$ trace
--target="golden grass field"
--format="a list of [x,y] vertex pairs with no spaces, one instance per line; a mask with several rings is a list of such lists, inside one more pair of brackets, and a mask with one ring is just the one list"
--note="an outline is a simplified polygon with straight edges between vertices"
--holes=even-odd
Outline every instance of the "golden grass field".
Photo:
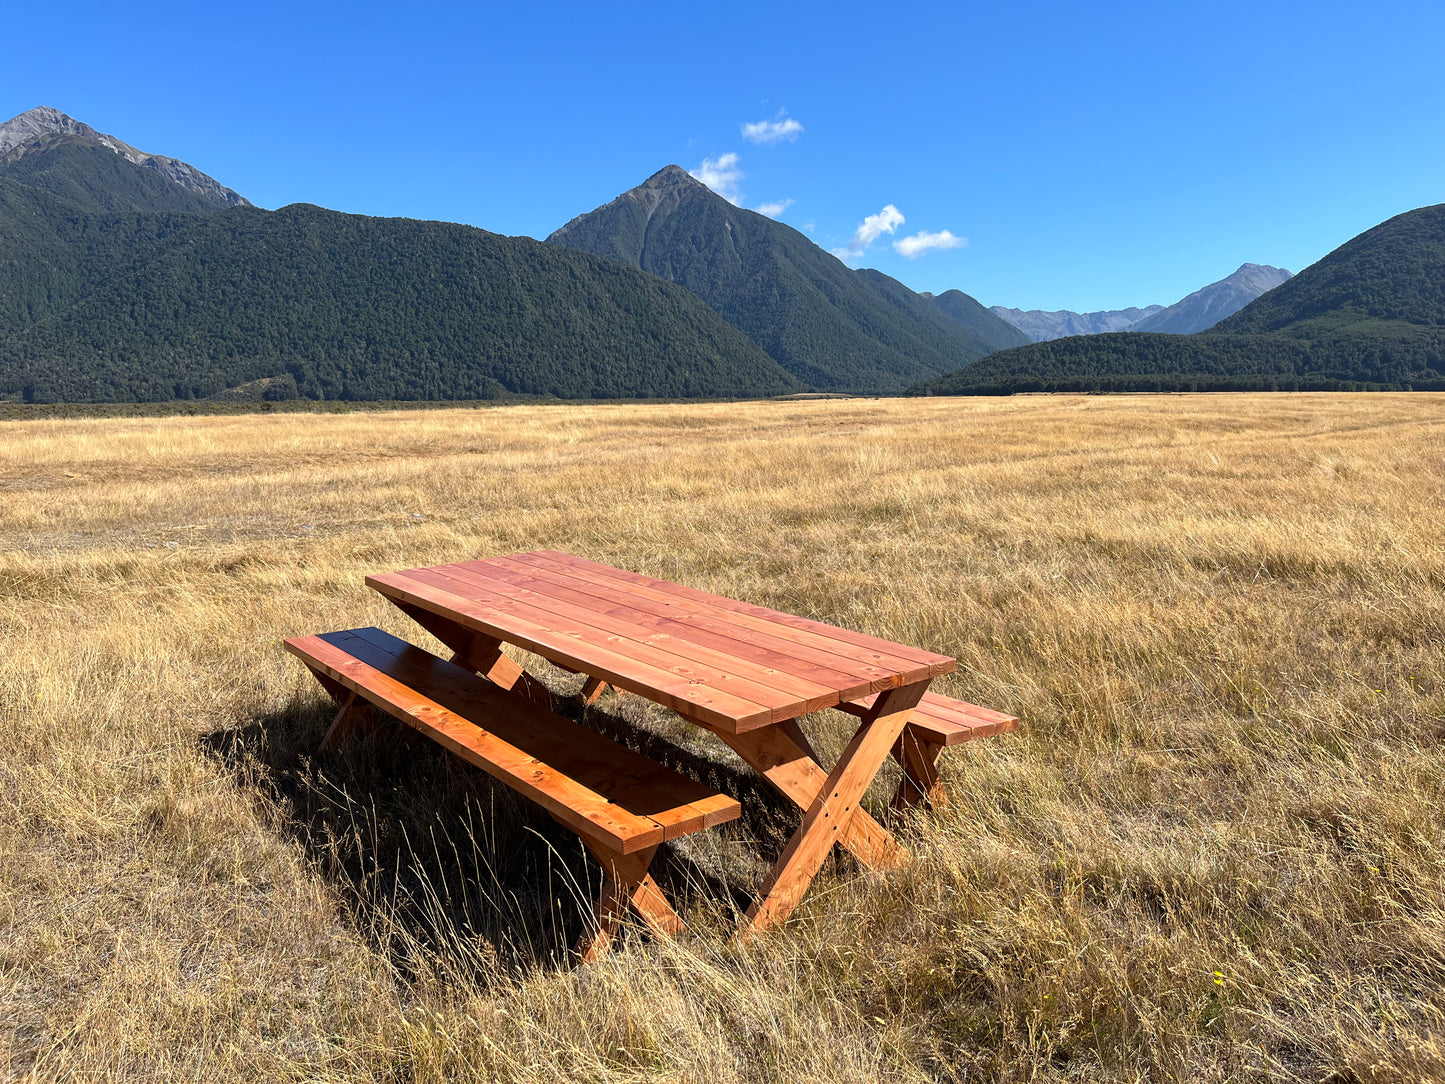
[[[518,407],[405,413],[0,422],[0,1079],[413,1081],[1420,1080],[1445,1075],[1445,397],[1420,394],[1102,397]],[[361,583],[366,572],[551,547],[958,656],[943,690],[1023,717],[1021,732],[953,749],[944,764],[952,805],[900,828],[915,860],[883,878],[834,858],[787,927],[742,945],[729,935],[737,911],[793,823],[707,736],[637,698],[608,696],[583,720],[652,749],[678,741],[681,759],[745,798],[747,818],[674,847],[662,873],[695,929],[671,945],[636,936],[601,964],[573,970],[564,962],[594,870],[571,835],[411,732],[312,754],[330,713],[318,687],[277,644],[283,636],[372,623],[432,643]],[[805,722],[833,750],[854,722],[828,711]]]

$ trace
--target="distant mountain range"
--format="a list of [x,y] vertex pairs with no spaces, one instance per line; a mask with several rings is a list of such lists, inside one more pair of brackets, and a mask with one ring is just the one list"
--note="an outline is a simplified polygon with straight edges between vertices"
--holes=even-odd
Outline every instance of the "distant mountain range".
[[1033,343],[1069,336],[1104,333],[1126,329],[1139,321],[1165,309],[1162,305],[1082,313],[1065,310],[1023,310],[996,305],[990,307],[993,313],[1023,331]]
[[[1251,264],[1169,307],[1087,314],[1002,312],[1014,319],[1035,318],[1032,334],[1079,330],[1099,333],[1037,341],[960,291],[923,295],[874,270],[852,270],[791,227],[730,204],[675,165],[561,228],[544,243],[454,224],[348,215],[300,204],[267,212],[187,163],[138,149],[53,109],[39,107],[0,125],[0,399],[36,402],[145,401],[203,398],[426,399],[567,398],[747,398],[806,391],[873,394],[1260,387],[1445,387],[1445,206],[1410,211],[1356,238],[1299,275]],[[1237,310],[1203,334],[1181,334]]]
[[1179,334],[1191,334],[1206,330],[1263,294],[1292,277],[1289,271],[1271,266],[1246,263],[1228,277],[1198,290],[1170,306],[1151,305],[1146,307],[1085,313],[1067,311],[1022,310],[993,305],[992,312],[1022,330],[1035,343],[1069,336],[1128,331],[1149,331]]
[[935,298],[915,293],[897,281],[874,270],[852,270],[790,226],[733,205],[673,164],[601,207],[573,219],[546,239],[550,243],[617,259],[686,287],[759,345],[796,379],[815,390],[878,393],[897,392],[915,381],[946,372],[1000,348],[1028,342],[1019,331],[958,290]]
[[0,163],[0,396],[34,401],[146,401],[228,396],[335,399],[469,399],[524,394],[566,397],[748,397],[796,391],[804,387],[754,343],[685,289],[614,260],[453,224],[347,215],[304,205],[261,211],[191,167],[149,155],[137,161],[123,144],[53,110],[34,110],[1,127],[10,148]]
[[942,379],[913,388],[918,394],[994,394],[1021,391],[1093,391],[1268,389],[1445,389],[1445,208],[1443,204],[1403,213],[1357,236],[1293,278],[1263,294],[1207,332],[1189,335],[1129,332],[1063,338],[999,352]]

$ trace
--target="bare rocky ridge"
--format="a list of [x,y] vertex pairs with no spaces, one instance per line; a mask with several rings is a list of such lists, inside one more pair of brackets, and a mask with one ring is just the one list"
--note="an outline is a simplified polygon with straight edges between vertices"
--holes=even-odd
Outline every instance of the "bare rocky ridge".
[[1081,313],[1069,311],[1022,310],[997,306],[990,307],[993,313],[1021,330],[1035,343],[1064,337],[1127,331],[1190,334],[1206,330],[1243,308],[1255,299],[1293,277],[1288,270],[1267,265],[1245,263],[1231,275],[1196,291],[1172,305]]
[[1127,309],[1080,313],[1068,311],[1023,310],[992,305],[991,312],[1018,328],[1034,342],[1046,341],[1067,336],[1104,333],[1124,330],[1141,320],[1163,311],[1164,305],[1152,305],[1142,308],[1132,307]]
[[251,206],[249,201],[206,174],[179,160],[142,151],[114,137],[99,132],[90,126],[54,108],[43,106],[29,110],[0,125],[0,167],[29,154],[45,150],[65,142],[78,142],[103,147],[137,165],[150,169],[181,187],[200,194],[224,206]]
[[1242,309],[1254,300],[1293,277],[1288,270],[1271,266],[1245,263],[1236,272],[1189,295],[1173,305],[1131,326],[1129,331],[1190,334],[1206,330]]

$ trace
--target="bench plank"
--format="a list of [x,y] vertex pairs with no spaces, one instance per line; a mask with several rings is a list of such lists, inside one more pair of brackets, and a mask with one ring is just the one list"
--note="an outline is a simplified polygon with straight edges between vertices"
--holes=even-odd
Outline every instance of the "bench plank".
[[[931,743],[948,746],[1018,729],[1019,721],[1016,717],[934,693],[925,693],[910,719],[907,730]],[[840,710],[861,717],[873,706],[877,696],[868,696],[838,704]]]
[[285,647],[314,670],[345,686],[537,802],[566,826],[626,855],[668,839],[740,816],[738,802],[538,707],[424,651],[374,628],[287,639]]

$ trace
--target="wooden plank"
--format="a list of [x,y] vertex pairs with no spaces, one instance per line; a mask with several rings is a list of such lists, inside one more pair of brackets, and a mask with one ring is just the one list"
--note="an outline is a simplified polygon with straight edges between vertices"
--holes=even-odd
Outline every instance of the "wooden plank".
[[381,664],[390,675],[414,688],[425,688],[430,698],[474,723],[486,719],[488,729],[504,739],[541,757],[552,767],[637,816],[647,817],[663,826],[665,840],[736,817],[742,810],[735,800],[513,694],[505,695],[467,674],[454,671],[433,656],[379,630],[351,630],[369,645],[361,648],[355,640],[346,640],[347,649],[372,665]]
[[[446,747],[535,800],[556,818],[584,836],[602,836],[627,853],[675,835],[738,816],[738,803],[579,727],[563,735],[541,733],[533,724],[541,710],[408,644],[400,659],[378,637],[396,640],[377,630],[366,630],[372,639],[348,633],[288,640],[286,648],[396,717],[424,731]],[[460,676],[472,685],[465,691],[444,687]],[[417,692],[415,686],[430,687],[438,687],[436,698]],[[614,787],[616,795],[601,794],[592,783]],[[578,782],[560,763],[587,777],[587,782]],[[487,719],[488,730],[470,721],[477,715]],[[696,800],[679,805],[671,802],[679,795]],[[536,745],[541,744],[548,759],[536,756]],[[639,808],[630,809],[612,798],[617,797]]]
[[726,693],[769,710],[771,721],[801,713],[798,699],[773,687],[737,674],[735,667],[726,670],[681,656],[666,648],[638,640],[597,623],[597,615],[585,609],[539,601],[523,589],[468,579],[456,574],[450,565],[410,571],[414,582],[427,583],[482,604],[497,607],[539,627],[546,628],[575,642],[604,645],[606,649],[690,682]]
[[623,689],[643,695],[698,721],[732,730],[750,729],[772,723],[771,709],[699,683],[690,682],[669,671],[640,662],[608,646],[587,642],[523,619],[504,608],[474,601],[399,573],[366,576],[366,584],[392,600],[443,615],[474,630],[488,633],[574,669],[595,675]]
[[862,722],[765,881],[759,898],[746,914],[751,930],[760,931],[785,920],[805,893],[831,849],[860,810],[858,804],[907,723],[910,714],[926,688],[926,681],[881,693],[872,714]]
[[607,687],[607,683],[599,678],[589,676],[584,683],[579,694],[581,701],[585,704],[591,705],[596,703]]
[[957,663],[953,658],[806,618],[762,607],[594,562],[556,551],[543,550],[530,554],[516,555],[515,559],[524,560],[531,557],[553,560],[609,577],[658,589],[677,597],[704,603],[727,611],[758,617],[793,630],[807,631],[862,650],[865,654],[874,653],[911,662],[914,670],[922,668],[932,677],[952,672]]
[[[656,851],[655,847],[629,855],[594,849],[604,868],[604,882],[602,892],[594,910],[594,928],[585,932],[575,948],[584,963],[594,961],[607,951],[614,936],[625,920],[629,906],[634,903],[634,894],[645,879],[650,880],[647,871]],[[669,934],[668,924],[664,919],[654,930],[665,936]],[[653,918],[653,911],[638,909],[646,922]],[[671,914],[671,909],[663,899],[663,904]]]
[[[659,580],[566,555],[547,552],[517,555],[509,559],[538,567],[552,567],[582,581],[606,585],[659,600],[681,612],[705,616],[738,629],[745,629],[825,652],[837,659],[849,659],[856,665],[875,667],[874,677],[885,675],[894,682],[925,673],[926,667],[920,667],[915,658],[878,649],[861,647],[822,630],[854,636],[864,636],[831,626]],[[918,650],[877,640],[878,644],[899,647],[912,654]],[[924,653],[935,660],[947,658]]]
[[658,592],[597,577],[579,576],[565,565],[548,566],[539,561],[522,563],[513,558],[496,558],[485,561],[465,562],[450,567],[480,570],[510,569],[528,577],[528,585],[543,593],[566,590],[564,597],[580,602],[582,596],[597,600],[586,604],[626,609],[637,623],[668,632],[684,640],[709,646],[771,670],[801,678],[836,692],[840,699],[851,699],[889,686],[897,680],[896,672],[796,640],[777,636],[761,620],[739,621],[743,615],[731,614],[668,597]]
[[946,790],[941,783],[937,765],[945,745],[920,738],[915,731],[916,712],[891,750],[892,754],[903,768],[904,777],[900,782],[892,802],[892,808],[899,811],[921,804],[928,808],[940,808],[947,803]]
[[837,687],[800,677],[753,661],[726,648],[741,646],[735,641],[724,640],[721,647],[706,642],[706,635],[695,638],[677,634],[688,631],[685,627],[667,628],[664,622],[633,607],[619,605],[497,565],[480,562],[442,566],[430,571],[444,572],[447,577],[525,602],[570,621],[584,621],[606,634],[657,648],[688,663],[713,668],[730,680],[729,689],[792,716],[819,710],[839,703]]

